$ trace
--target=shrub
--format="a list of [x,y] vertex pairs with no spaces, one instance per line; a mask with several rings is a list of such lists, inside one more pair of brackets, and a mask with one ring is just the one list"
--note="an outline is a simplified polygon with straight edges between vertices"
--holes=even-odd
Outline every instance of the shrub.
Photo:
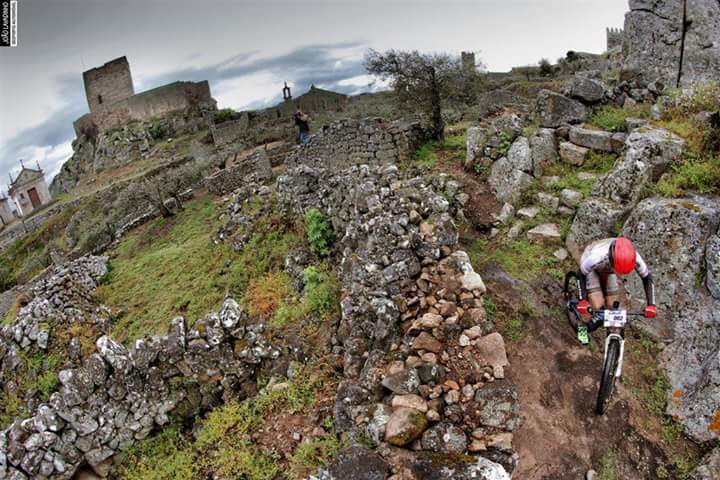
[[279,307],[292,293],[292,284],[291,280],[287,274],[283,272],[271,272],[256,279],[252,279],[245,295],[245,299],[250,315],[268,318],[272,316]]
[[700,112],[712,112],[720,110],[720,83],[716,82],[695,85],[691,90],[674,90],[670,92],[666,101],[663,116],[668,119],[687,117]]
[[331,247],[335,240],[335,234],[328,218],[321,212],[317,209],[312,208],[306,214],[305,221],[308,238],[312,252],[321,257],[329,255]]
[[235,112],[232,108],[226,108],[219,110],[215,113],[214,118],[214,123],[219,124],[234,118]]
[[303,273],[303,277],[305,285],[304,290],[304,301],[309,310],[321,316],[329,315],[338,309],[339,301],[339,296],[340,290],[337,279],[325,270],[314,266],[308,266]]
[[499,133],[500,141],[500,146],[498,147],[498,151],[501,156],[506,156],[512,144],[514,139],[513,134],[507,131],[503,131]]
[[540,75],[543,76],[553,76],[555,72],[555,70],[548,59],[544,58],[542,58],[538,63],[540,70]]

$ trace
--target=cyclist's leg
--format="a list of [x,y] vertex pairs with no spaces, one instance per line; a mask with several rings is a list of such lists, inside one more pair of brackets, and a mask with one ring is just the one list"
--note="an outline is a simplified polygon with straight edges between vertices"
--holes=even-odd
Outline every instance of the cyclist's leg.
[[611,308],[614,304],[616,302],[620,300],[620,283],[618,278],[616,274],[610,273],[607,277],[605,284],[605,307]]
[[[601,279],[600,275],[597,272],[593,271],[586,276],[586,286],[588,294],[588,300],[594,310],[603,308],[604,297]],[[586,323],[588,323],[590,319],[590,315],[583,315],[582,320]]]

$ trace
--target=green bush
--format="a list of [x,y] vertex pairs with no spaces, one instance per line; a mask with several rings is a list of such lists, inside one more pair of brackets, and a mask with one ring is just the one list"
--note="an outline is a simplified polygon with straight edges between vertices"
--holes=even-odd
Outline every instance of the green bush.
[[335,234],[328,218],[322,212],[314,208],[307,211],[305,218],[305,224],[309,242],[312,252],[321,257],[326,257],[330,252],[331,247],[335,240]]
[[331,314],[337,310],[339,305],[339,298],[340,290],[338,282],[331,274],[320,268],[313,266],[308,266],[303,273],[303,279],[305,284],[303,301],[311,311],[321,316],[325,316]]
[[499,133],[500,141],[500,146],[498,147],[498,151],[501,156],[506,156],[513,142],[514,138],[512,133],[505,131]]
[[219,110],[215,113],[214,118],[214,123],[219,124],[234,118],[235,112],[232,108],[226,108]]

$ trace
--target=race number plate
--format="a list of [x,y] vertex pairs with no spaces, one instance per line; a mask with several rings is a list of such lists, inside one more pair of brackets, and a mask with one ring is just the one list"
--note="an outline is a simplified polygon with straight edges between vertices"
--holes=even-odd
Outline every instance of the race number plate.
[[605,310],[604,315],[604,327],[609,328],[621,328],[625,326],[627,322],[627,312],[624,310]]

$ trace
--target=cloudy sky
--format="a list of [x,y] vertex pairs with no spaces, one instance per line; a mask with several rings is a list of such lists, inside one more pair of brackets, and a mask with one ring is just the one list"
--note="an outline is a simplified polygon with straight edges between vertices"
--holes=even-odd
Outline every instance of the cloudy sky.
[[212,92],[220,107],[251,108],[271,105],[280,99],[283,80],[292,85],[295,94],[301,94],[311,83],[350,94],[368,89],[369,80],[363,72],[362,59],[366,49],[415,49],[428,52],[475,51],[491,71],[505,71],[516,65],[534,64],[542,57],[557,59],[570,49],[600,53],[605,48],[605,27],[622,27],[628,0],[290,0],[19,0],[18,48],[0,48],[0,191],[4,190],[8,172],[16,173],[19,158],[33,165],[38,161],[51,178],[72,152],[72,121],[88,111],[82,84],[81,72],[124,54],[130,63],[136,93],[177,80],[209,80]]

